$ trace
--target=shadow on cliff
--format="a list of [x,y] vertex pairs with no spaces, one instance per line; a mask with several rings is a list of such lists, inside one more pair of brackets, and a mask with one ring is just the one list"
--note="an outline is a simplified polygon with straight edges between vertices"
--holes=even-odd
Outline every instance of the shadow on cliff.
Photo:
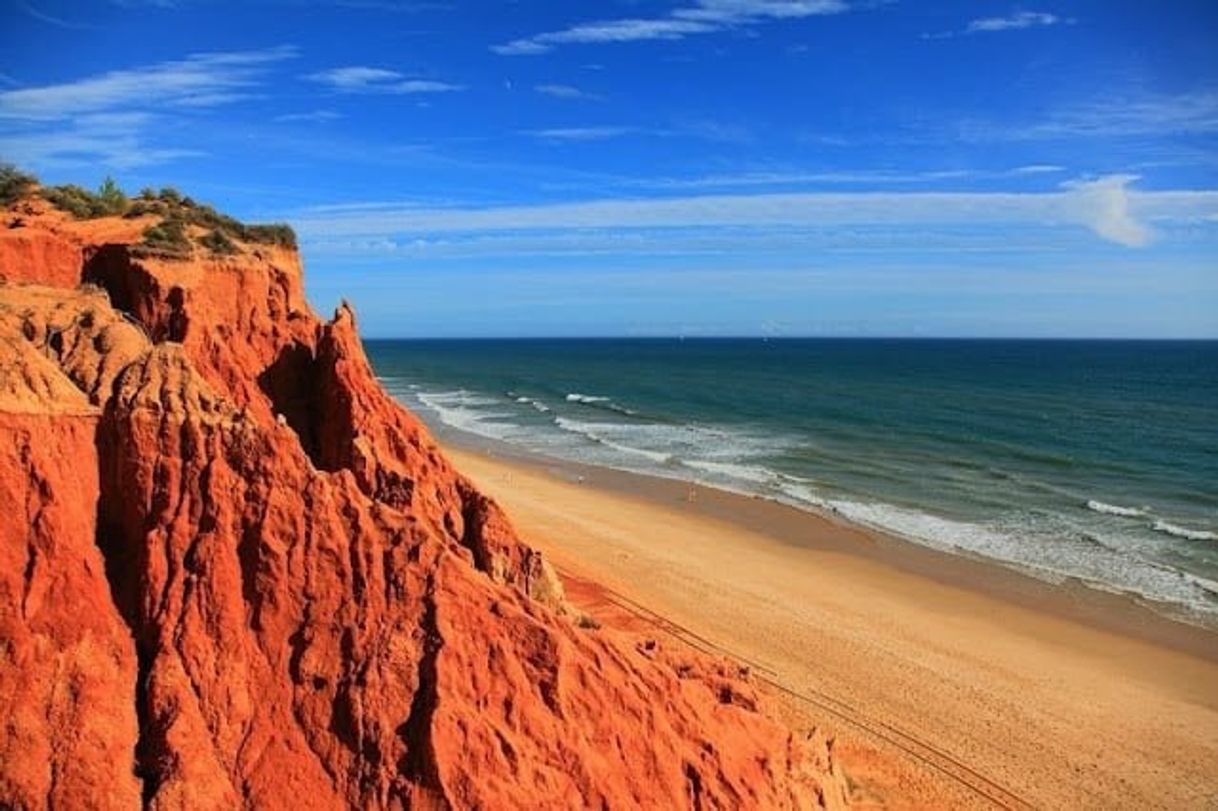
[[287,424],[296,434],[306,454],[318,469],[327,470],[320,458],[317,420],[318,420],[317,364],[313,349],[297,341],[282,348],[274,362],[257,377],[258,386],[270,401],[275,412],[283,417]]

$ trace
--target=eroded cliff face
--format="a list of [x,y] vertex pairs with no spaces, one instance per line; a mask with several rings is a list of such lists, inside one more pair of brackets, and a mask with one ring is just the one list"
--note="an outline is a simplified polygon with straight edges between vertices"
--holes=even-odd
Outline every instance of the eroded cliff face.
[[421,424],[378,387],[347,307],[323,324],[304,303],[298,257],[282,247],[244,246],[238,257],[138,260],[130,249],[143,224],[114,219],[81,223],[29,206],[0,238],[0,458],[0,700],[7,712],[0,734],[0,807],[190,808],[798,808],[843,806],[846,787],[825,740],[793,735],[764,714],[762,699],[740,667],[686,650],[576,623],[550,566],[516,536],[506,516],[450,466]]

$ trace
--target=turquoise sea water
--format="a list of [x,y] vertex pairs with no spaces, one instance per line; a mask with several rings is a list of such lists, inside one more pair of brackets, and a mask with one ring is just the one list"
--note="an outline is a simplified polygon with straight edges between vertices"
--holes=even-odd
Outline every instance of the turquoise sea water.
[[1049,579],[1077,578],[1096,587],[1129,592],[1166,604],[1175,612],[1211,624],[1218,622],[1218,342],[843,340],[607,340],[368,341],[369,355],[386,386],[424,419],[561,458],[690,480],[765,496],[802,507],[828,509],[926,545],[995,559]]

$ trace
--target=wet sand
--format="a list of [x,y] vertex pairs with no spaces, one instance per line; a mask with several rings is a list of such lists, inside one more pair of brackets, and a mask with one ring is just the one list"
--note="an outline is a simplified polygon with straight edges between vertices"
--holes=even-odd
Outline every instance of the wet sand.
[[790,722],[830,730],[862,806],[909,807],[1218,808],[1218,633],[1170,620],[1129,598],[1079,586],[1048,584],[987,562],[941,553],[840,521],[760,499],[678,482],[534,457],[447,434],[441,438],[456,465],[504,505],[523,537],[546,554],[564,575],[572,601],[606,623],[679,638],[748,661],[773,687]]

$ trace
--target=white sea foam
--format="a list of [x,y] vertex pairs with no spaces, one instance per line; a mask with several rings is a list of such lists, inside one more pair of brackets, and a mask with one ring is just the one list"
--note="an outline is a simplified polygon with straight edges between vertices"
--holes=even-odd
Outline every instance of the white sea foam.
[[971,553],[1013,566],[1036,577],[1058,583],[1074,578],[1103,591],[1134,594],[1160,603],[1175,604],[1212,617],[1218,613],[1213,582],[1147,558],[1137,551],[1136,541],[1118,536],[1097,538],[1083,534],[1060,516],[1011,515],[1006,521],[986,524],[952,520],[915,510],[879,503],[866,503],[834,499],[827,506],[849,520],[874,527],[933,548]]
[[1088,500],[1086,503],[1086,508],[1095,512],[1105,514],[1124,517],[1137,517],[1144,516],[1147,512],[1143,509],[1109,504],[1095,500]]
[[803,508],[810,506],[822,509],[831,509],[830,505],[818,491],[809,484],[792,481],[781,481],[778,485],[780,495],[779,500],[792,506]]
[[741,480],[757,484],[768,485],[775,484],[778,480],[778,474],[764,466],[700,459],[681,460],[686,466],[707,472],[724,476],[731,479]]
[[1211,579],[1206,578],[1186,572],[1183,576],[1186,580],[1218,598],[1218,582]]
[[1176,537],[1194,541],[1207,541],[1218,540],[1218,534],[1210,531],[1186,528],[1161,520],[1156,520],[1152,525],[1153,530]]
[[549,413],[551,409],[539,400],[528,396],[515,396],[514,401],[520,404],[529,405],[540,413]]
[[621,427],[611,423],[588,423],[557,416],[554,422],[561,429],[581,436],[590,441],[621,452],[640,456],[661,464],[667,464],[673,461],[673,454],[625,443],[620,439]]
[[512,415],[501,411],[488,411],[485,407],[498,405],[502,402],[462,390],[442,392],[420,392],[416,395],[421,403],[436,414],[443,423],[457,429],[492,439],[505,440],[512,438],[515,426],[506,420]]
[[825,502],[827,506],[835,512],[851,520],[901,535],[938,548],[980,552],[986,549],[995,550],[1009,545],[1009,540],[1001,534],[976,524],[942,518],[920,511],[882,503],[834,499]]
[[[691,478],[692,470],[700,469],[720,483],[741,481],[755,492],[758,484],[774,477],[752,461],[779,451],[787,445],[777,439],[721,429],[713,426],[632,421],[628,422],[582,420],[569,417],[557,417],[554,424],[564,431],[580,435],[608,448],[618,448],[629,454],[648,457],[664,466],[680,465],[686,472],[682,478]],[[623,461],[602,454],[586,461],[613,466],[623,465]]]
[[567,402],[575,403],[589,407],[602,409],[629,416],[637,416],[639,412],[613,402],[611,398],[603,396],[589,395],[578,393],[568,393],[565,398]]

